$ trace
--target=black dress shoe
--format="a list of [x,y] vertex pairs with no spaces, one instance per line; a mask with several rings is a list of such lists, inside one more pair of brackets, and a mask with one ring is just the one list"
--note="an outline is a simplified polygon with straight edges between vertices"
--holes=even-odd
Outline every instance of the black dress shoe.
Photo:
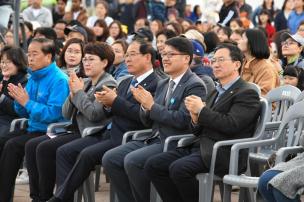
[[53,196],[53,197],[48,200],[47,202],[62,202],[62,200]]

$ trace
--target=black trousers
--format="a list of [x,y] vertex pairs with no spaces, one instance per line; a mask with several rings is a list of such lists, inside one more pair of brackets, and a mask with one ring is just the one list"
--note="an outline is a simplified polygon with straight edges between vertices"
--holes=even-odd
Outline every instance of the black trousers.
[[69,201],[73,197],[74,193],[82,184],[89,176],[91,171],[94,170],[96,165],[100,165],[104,153],[108,150],[114,147],[106,131],[102,136],[99,135],[89,136],[76,140],[64,145],[57,150],[57,155],[56,159],[57,163],[56,174],[56,180],[57,188],[55,194],[55,196],[63,201]]
[[149,158],[145,165],[144,169],[148,177],[152,182],[164,202],[197,202],[199,197],[199,186],[198,182],[195,177],[197,173],[201,173],[208,172],[209,169],[204,164],[201,157],[200,153],[199,148],[180,148],[175,150],[162,153]]
[[25,146],[25,156],[27,164],[27,169],[29,174],[30,190],[30,196],[33,200],[38,201],[46,201],[52,197],[55,184],[56,174],[56,150],[61,146],[78,138],[80,138],[80,134],[64,134],[52,139],[46,135],[39,137],[33,139],[27,142]]
[[10,202],[12,195],[15,183],[15,179],[17,175],[24,156],[25,150],[25,146],[26,142],[33,138],[44,135],[46,133],[38,132],[33,132],[31,133],[22,131],[15,133],[9,135],[11,136],[0,139],[0,147],[2,148],[2,152],[0,160],[0,202]]

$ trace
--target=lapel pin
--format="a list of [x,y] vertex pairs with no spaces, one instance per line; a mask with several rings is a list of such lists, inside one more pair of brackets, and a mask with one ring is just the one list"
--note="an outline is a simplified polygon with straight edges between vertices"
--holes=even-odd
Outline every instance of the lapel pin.
[[230,94],[234,93],[232,92],[234,91],[230,91]]
[[146,83],[144,83],[144,86],[146,86]]
[[170,99],[170,104],[173,105],[175,101],[175,99],[173,98]]

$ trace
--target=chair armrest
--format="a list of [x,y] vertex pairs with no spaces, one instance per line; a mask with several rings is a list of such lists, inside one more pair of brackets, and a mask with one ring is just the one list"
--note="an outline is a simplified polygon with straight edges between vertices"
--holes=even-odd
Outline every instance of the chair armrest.
[[186,134],[184,135],[180,135],[170,136],[165,139],[164,147],[163,151],[165,152],[168,151],[169,144],[173,141],[178,141],[182,139],[183,138],[196,137],[192,134]]
[[15,119],[11,122],[10,127],[10,132],[12,132],[16,129],[17,125],[18,123],[20,128],[20,129],[24,129],[26,124],[27,124],[28,120],[29,119],[23,118],[18,118],[20,119]]
[[124,133],[122,141],[122,144],[125,144],[132,139],[134,139],[133,135],[134,136],[137,132],[138,133],[140,134],[140,132],[149,132],[149,130],[151,134],[152,130],[153,129],[148,129],[144,130],[139,130],[133,131],[129,131],[125,133]]
[[54,130],[59,128],[63,128],[68,125],[71,124],[71,121],[66,121],[68,122],[61,122],[49,124],[47,130],[47,134],[50,135],[55,135],[54,132],[55,132]]
[[132,139],[135,140],[143,137],[147,137],[151,135],[152,131],[152,129],[147,129],[143,130],[140,130],[135,132]]
[[294,154],[304,152],[304,148],[301,146],[294,146],[292,147],[284,147],[279,149],[276,154],[276,158],[275,163],[277,164],[281,162],[284,162],[287,156],[291,154]]
[[178,147],[182,147],[191,143],[197,138],[199,137],[193,135],[192,136],[186,137],[183,138],[178,141],[177,146]]
[[82,136],[84,137],[90,135],[91,135],[98,132],[104,128],[106,126],[102,125],[101,126],[89,127],[85,128],[83,131],[83,132]]

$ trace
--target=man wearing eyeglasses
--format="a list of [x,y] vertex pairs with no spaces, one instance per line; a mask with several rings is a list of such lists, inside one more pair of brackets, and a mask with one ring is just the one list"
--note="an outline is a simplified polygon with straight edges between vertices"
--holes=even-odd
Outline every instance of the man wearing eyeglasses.
[[[214,57],[211,61],[214,75],[219,81],[219,85],[207,97],[206,102],[202,101],[201,98],[194,95],[187,96],[184,103],[191,117],[193,133],[197,137],[190,143],[174,150],[159,154],[149,158],[145,165],[145,171],[148,177],[152,182],[164,202],[197,202],[199,198],[199,185],[196,176],[199,173],[205,173],[209,172],[211,158],[214,144],[218,141],[241,138],[252,137],[260,109],[258,93],[251,88],[249,84],[240,78],[239,73],[243,59],[241,51],[235,45],[229,44],[218,45],[215,51]],[[224,147],[219,150],[215,167],[215,174],[221,177],[228,173],[230,153],[230,147]],[[244,171],[247,161],[247,153],[240,152],[240,171]]]
[[[140,85],[131,89],[134,97],[141,105],[140,117],[143,123],[152,128],[152,133],[148,138],[144,138],[140,140],[132,141],[111,150],[106,153],[103,158],[102,164],[111,181],[113,187],[117,194],[119,201],[128,202],[150,202],[150,181],[145,174],[143,169],[146,161],[151,157],[163,151],[163,147],[166,137],[174,135],[190,133],[190,115],[184,104],[184,100],[186,96],[195,95],[204,99],[205,95],[205,90],[202,82],[189,68],[193,55],[193,48],[192,44],[188,39],[181,37],[175,37],[166,41],[164,50],[162,52],[162,58],[165,72],[170,76],[170,78],[159,81],[154,97]],[[137,53],[133,52],[134,58]],[[128,64],[128,59],[125,60]]]

